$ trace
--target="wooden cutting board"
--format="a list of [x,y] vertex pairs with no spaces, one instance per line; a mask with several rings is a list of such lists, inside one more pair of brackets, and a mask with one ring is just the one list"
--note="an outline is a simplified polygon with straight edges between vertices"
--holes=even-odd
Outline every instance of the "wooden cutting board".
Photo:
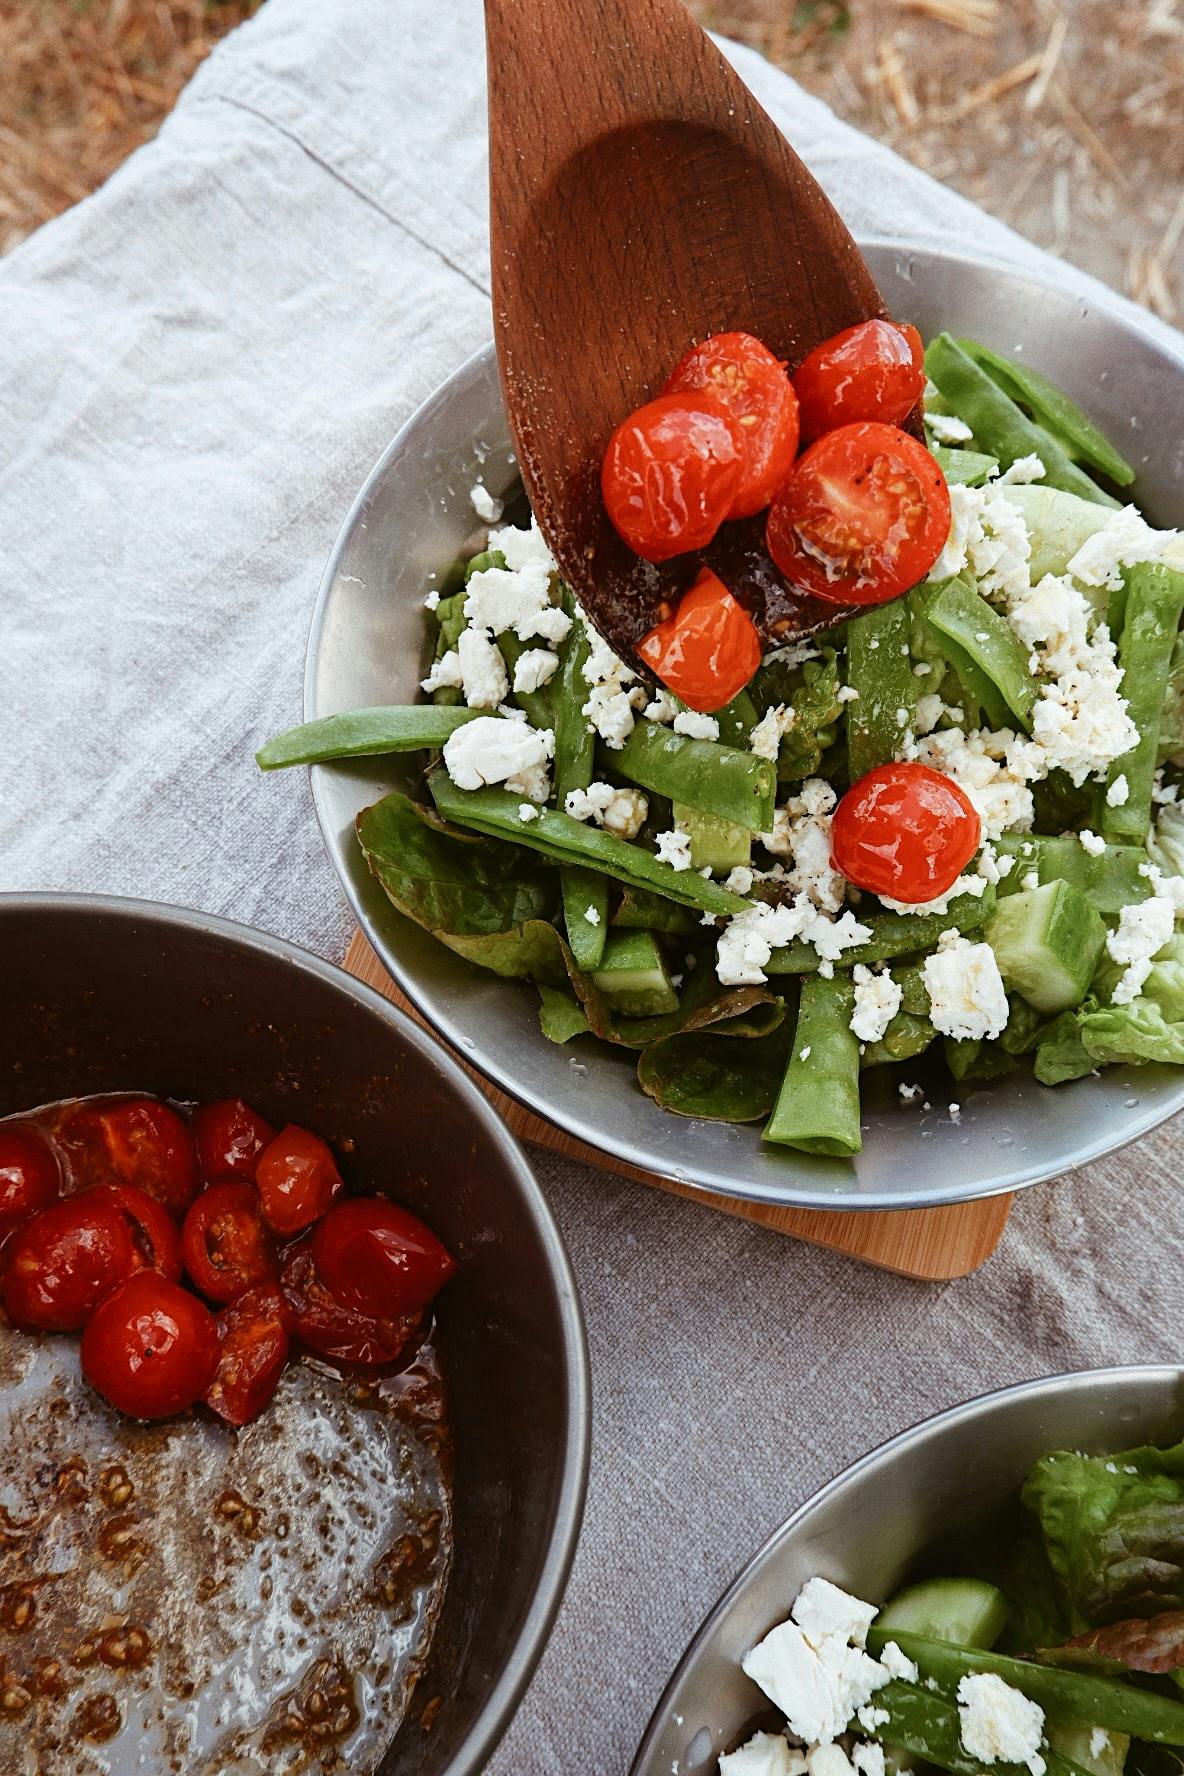
[[[1013,1197],[1005,1195],[962,1204],[916,1211],[856,1212],[799,1209],[738,1200],[681,1184],[616,1158],[574,1138],[502,1092],[460,1056],[453,1056],[478,1084],[511,1131],[522,1140],[698,1202],[713,1209],[755,1222],[785,1235],[846,1254],[865,1263],[928,1282],[942,1281],[967,1275],[983,1264],[997,1248],[1006,1224]],[[350,973],[385,996],[424,1028],[426,1022],[400,991],[364,935],[358,931],[351,942],[343,967]]]

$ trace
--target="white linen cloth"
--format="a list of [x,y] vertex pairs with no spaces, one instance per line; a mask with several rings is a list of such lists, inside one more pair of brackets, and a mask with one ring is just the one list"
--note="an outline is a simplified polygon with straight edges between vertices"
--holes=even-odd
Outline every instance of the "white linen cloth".
[[[253,746],[299,717],[305,638],[322,564],[353,493],[390,436],[423,397],[489,335],[482,20],[477,0],[273,0],[205,64],[160,134],[99,191],[0,263],[0,887],[107,891],[190,904],[289,935],[332,959],[342,956],[352,925],[323,851],[302,776],[259,777]],[[1166,1131],[1078,1177],[1020,1199],[1001,1253],[973,1279],[935,1289],[884,1276],[590,1169],[534,1155],[579,1271],[595,1369],[595,1441],[587,1520],[565,1607],[539,1672],[491,1768],[500,1776],[622,1772],[671,1666],[700,1617],[759,1540],[824,1478],[899,1427],[979,1390],[1056,1369],[1180,1357],[1184,1272],[1174,1137]],[[753,53],[733,50],[738,67],[822,181],[852,229],[938,245],[957,240],[1024,266],[1051,263],[1004,227],[846,126]]]

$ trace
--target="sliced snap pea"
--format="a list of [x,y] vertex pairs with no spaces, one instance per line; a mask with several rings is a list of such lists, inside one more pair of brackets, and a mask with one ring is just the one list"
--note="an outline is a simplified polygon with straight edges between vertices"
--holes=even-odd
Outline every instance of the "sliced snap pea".
[[905,730],[915,728],[919,680],[914,676],[909,641],[912,618],[906,600],[899,599],[868,610],[847,623],[847,675],[850,688],[859,694],[845,706],[849,769],[853,783],[877,766],[896,758]]
[[1129,486],[1135,480],[1135,471],[1079,407],[1044,375],[1026,365],[1003,356],[973,340],[962,339],[957,342],[965,352],[1059,441],[1074,460],[1087,464],[1120,486]]
[[626,841],[605,830],[586,825],[555,809],[541,808],[536,818],[525,822],[520,818],[521,796],[492,787],[470,791],[458,789],[442,768],[431,772],[428,781],[437,809],[447,819],[494,837],[505,838],[546,855],[559,864],[583,866],[625,883],[657,892],[678,903],[723,916],[745,911],[750,902],[690,869],[678,871],[638,845]]
[[1027,417],[1020,408],[948,333],[942,332],[929,344],[925,358],[927,372],[958,416],[971,426],[976,445],[995,456],[1005,469],[1024,456],[1036,454],[1044,465],[1046,482],[1102,504],[1117,505],[1071,459],[1054,437]]
[[1025,729],[1031,732],[1032,714],[1037,698],[1037,686],[1028,666],[1028,650],[1010,625],[979,593],[957,577],[947,582],[928,604],[927,618],[930,624],[989,680],[1006,706]]
[[958,679],[958,695],[954,701],[952,686],[943,683],[943,701],[963,711],[962,725],[968,728],[977,725],[981,709],[992,728],[998,728],[1009,724],[1008,706],[990,678],[960,644],[929,621],[929,614],[933,605],[949,587],[956,585],[977,596],[975,585],[969,575],[961,575],[949,580],[922,584],[911,593],[909,601],[915,616],[922,624],[930,645],[937,648]]
[[612,753],[612,763],[619,773],[647,789],[758,833],[772,830],[777,776],[775,764],[754,754],[712,741],[695,739],[675,733],[661,725],[639,720],[622,748]]
[[[960,1714],[956,1701],[921,1687],[894,1680],[877,1691],[872,1700],[872,1708],[889,1716],[871,1729],[871,1736],[886,1745],[897,1746],[957,1776],[1029,1776],[1027,1766],[995,1761],[988,1765],[972,1756],[962,1743]],[[1074,1763],[1050,1750],[1043,1753],[1047,1776],[1086,1776]],[[903,1647],[904,1635],[890,1635]]]
[[345,712],[306,723],[273,737],[255,754],[257,763],[265,771],[330,760],[441,748],[453,731],[484,712],[472,709],[425,704],[406,706],[378,706]]
[[1062,879],[1082,891],[1101,914],[1117,915],[1124,906],[1148,899],[1154,890],[1138,866],[1147,864],[1147,855],[1140,845],[1109,845],[1098,856],[1086,851],[1074,834],[1060,836],[1005,834],[994,842],[998,853],[1016,858],[1011,871],[1001,880],[998,891],[1004,897],[1021,891],[1025,877],[1035,871],[1040,885]]
[[861,1150],[858,1041],[849,1027],[854,1005],[854,990],[850,977],[837,975],[830,980],[814,975],[803,981],[792,1053],[774,1108],[761,1137],[767,1141],[826,1156],[847,1157]]
[[[601,966],[609,929],[609,883],[607,878],[592,870],[565,866],[560,872],[563,913],[569,946],[577,966],[582,972],[591,972]],[[587,917],[590,911],[596,915],[594,919]]]
[[747,750],[751,733],[759,719],[757,708],[747,690],[742,690],[725,706],[716,712],[716,718],[719,724],[721,742]]
[[[845,969],[915,953],[933,946],[943,931],[951,929],[967,932],[980,928],[992,917],[996,906],[996,891],[989,883],[980,897],[970,894],[960,895],[950,902],[947,912],[938,914],[903,913],[888,911],[860,916],[861,922],[872,930],[873,936],[865,942],[844,951],[835,968]],[[815,972],[819,965],[819,957],[813,945],[803,942],[795,942],[773,952],[764,969],[770,974]]]
[[1100,820],[1105,838],[1141,842],[1146,837],[1151,815],[1151,798],[1158,755],[1159,734],[1171,662],[1184,603],[1184,572],[1157,564],[1143,563],[1126,569],[1123,578],[1126,589],[1125,614],[1117,656],[1123,672],[1122,691],[1128,702],[1128,714],[1140,732],[1138,745],[1112,763],[1107,783],[1126,777],[1127,799],[1114,807],[1104,800]]

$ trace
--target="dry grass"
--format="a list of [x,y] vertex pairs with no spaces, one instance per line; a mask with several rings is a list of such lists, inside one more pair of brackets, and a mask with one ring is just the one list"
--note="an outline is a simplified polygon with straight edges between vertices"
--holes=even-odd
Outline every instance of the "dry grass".
[[191,74],[217,40],[257,8],[258,0],[59,0],[0,0],[0,252],[14,245],[40,223],[63,210],[100,184],[133,149],[153,135]]

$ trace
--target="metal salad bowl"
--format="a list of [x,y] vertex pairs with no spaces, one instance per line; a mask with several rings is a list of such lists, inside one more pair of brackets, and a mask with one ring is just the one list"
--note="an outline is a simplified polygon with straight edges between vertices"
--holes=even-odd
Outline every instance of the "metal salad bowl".
[[899,1586],[922,1551],[935,1543],[958,1542],[1015,1502],[1025,1473],[1039,1456],[1061,1448],[1096,1454],[1145,1444],[1171,1444],[1184,1435],[1184,1368],[1126,1367],[1047,1377],[981,1396],[907,1429],[857,1462],[802,1505],[762,1546],[706,1618],[677,1667],[642,1738],[630,1776],[715,1776],[718,1757],[768,1721],[768,1701],[740,1669],[740,1660],[773,1626],[786,1619],[796,1594],[809,1578],[819,1574],[869,1602],[882,1602]]
[[[930,1112],[900,1105],[890,1084],[865,1089],[864,1151],[852,1161],[817,1158],[762,1144],[758,1127],[682,1118],[658,1107],[636,1086],[632,1055],[585,1038],[559,1048],[541,1036],[531,988],[469,965],[393,909],[367,868],[353,833],[356,814],[394,787],[414,792],[422,767],[415,755],[313,767],[316,808],[330,854],[361,924],[396,981],[439,1034],[512,1096],[593,1147],[687,1185],[769,1203],[844,1210],[917,1208],[1002,1193],[1060,1174],[1147,1132],[1184,1105],[1184,1073],[1164,1067],[1124,1068],[1049,1091],[1021,1075],[953,1092],[944,1071],[920,1066],[910,1076],[929,1081]],[[479,476],[495,496],[518,488],[492,346],[467,361],[410,419],[379,460],[352,506],[328,563],[315,612],[306,667],[305,718],[312,719],[354,707],[416,701],[429,652],[423,596],[480,536],[468,493]],[[1112,309],[991,261],[875,241],[861,243],[890,310],[916,323],[927,337],[943,327],[1016,352],[1061,384],[1132,457],[1140,472],[1132,495],[1155,523],[1170,524],[1184,511],[1184,453],[1175,419],[1184,399],[1184,363]],[[949,1119],[948,1102],[961,1100],[960,1122]]]
[[507,1726],[543,1651],[567,1578],[582,1516],[589,1442],[590,1394],[582,1318],[562,1240],[521,1149],[476,1087],[432,1039],[371,989],[291,944],[204,914],[140,902],[84,896],[0,894],[0,966],[6,1013],[0,1025],[0,1117],[73,1095],[130,1090],[197,1099],[243,1096],[277,1124],[297,1119],[349,1152],[352,1175],[376,1188],[389,1175],[397,1197],[424,1217],[460,1260],[459,1270],[440,1305],[434,1337],[442,1366],[452,1444],[453,1550],[451,1576],[413,1699],[379,1766],[379,1776],[477,1776]]

